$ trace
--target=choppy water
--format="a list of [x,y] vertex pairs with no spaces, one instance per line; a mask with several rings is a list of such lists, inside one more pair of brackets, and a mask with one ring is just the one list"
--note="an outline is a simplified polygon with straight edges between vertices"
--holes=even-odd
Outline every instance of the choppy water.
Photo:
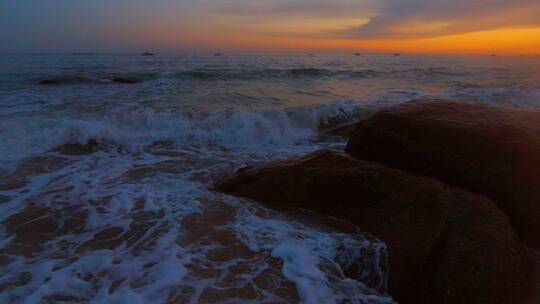
[[[486,103],[520,107],[540,107],[540,57],[478,57],[347,55],[204,56],[68,55],[3,55],[0,59],[0,222],[0,303],[84,302],[105,303],[152,303],[283,302],[326,303],[348,301],[355,303],[390,303],[392,298],[385,291],[385,244],[359,232],[342,233],[320,224],[322,219],[305,220],[313,215],[297,216],[270,211],[257,204],[212,192],[213,183],[239,167],[302,154],[324,147],[343,147],[344,139],[324,135],[325,130],[365,117],[382,106],[422,97],[457,98]],[[64,143],[84,143],[91,138],[99,140],[100,150],[90,155],[62,155],[54,149]],[[361,282],[347,278],[342,272],[354,261],[363,274]]]

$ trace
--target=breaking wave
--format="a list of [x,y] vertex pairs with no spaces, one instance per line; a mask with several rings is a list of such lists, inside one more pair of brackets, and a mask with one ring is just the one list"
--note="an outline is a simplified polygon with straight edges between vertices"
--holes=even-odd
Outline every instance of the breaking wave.
[[218,110],[206,110],[187,108],[181,110],[157,111],[149,109],[121,110],[107,112],[104,116],[94,116],[71,118],[44,118],[37,120],[15,119],[5,122],[0,129],[0,137],[3,142],[0,153],[0,159],[12,160],[45,152],[66,143],[75,143],[84,144],[92,138],[104,142],[113,143],[132,152],[159,141],[167,141],[179,146],[213,147],[234,150],[286,149],[290,146],[300,148],[310,145],[310,142],[326,132],[347,124],[351,124],[373,112],[377,106],[364,105],[360,106],[351,100],[313,107],[281,109],[257,110],[224,109]]

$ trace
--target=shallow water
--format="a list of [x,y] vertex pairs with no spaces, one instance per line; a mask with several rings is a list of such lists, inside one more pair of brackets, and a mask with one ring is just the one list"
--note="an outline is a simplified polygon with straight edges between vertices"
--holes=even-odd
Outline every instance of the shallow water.
[[[342,148],[345,139],[325,135],[325,131],[366,117],[380,107],[422,97],[460,98],[479,102],[518,107],[540,107],[540,59],[533,57],[477,57],[353,55],[194,56],[64,55],[3,55],[0,61],[0,221],[0,303],[85,302],[108,303],[188,303],[247,302],[284,303],[288,302],[325,303],[348,301],[354,303],[392,303],[391,296],[386,294],[385,244],[352,228],[348,233],[337,231],[319,217],[309,214],[298,216],[268,210],[256,203],[212,192],[212,185],[238,168],[307,153],[325,147]],[[89,155],[63,155],[54,148],[65,143],[84,143],[90,139],[98,139],[99,151]],[[347,278],[343,272],[355,262],[363,275],[360,281]]]

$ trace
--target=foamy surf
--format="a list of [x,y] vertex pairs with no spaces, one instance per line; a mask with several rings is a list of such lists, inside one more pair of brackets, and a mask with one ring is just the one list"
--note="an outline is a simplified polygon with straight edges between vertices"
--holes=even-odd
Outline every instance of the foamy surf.
[[4,224],[1,253],[5,259],[2,268],[0,301],[4,303],[81,302],[112,303],[124,302],[157,303],[187,303],[288,302],[298,300],[304,303],[321,303],[329,301],[359,303],[388,303],[392,300],[384,294],[385,269],[384,258],[367,262],[361,266],[379,276],[378,284],[369,286],[345,277],[343,269],[347,264],[337,249],[344,247],[384,254],[384,244],[358,235],[350,235],[307,225],[287,219],[258,205],[211,192],[207,187],[210,181],[242,164],[241,159],[228,158],[219,162],[203,154],[172,150],[165,157],[157,147],[148,153],[122,154],[103,151],[61,164],[53,171],[26,176],[28,182],[24,187],[2,192],[9,197],[9,201],[1,205]]
[[237,110],[233,109],[213,110],[200,110],[189,108],[161,111],[149,109],[124,109],[73,118],[65,117],[44,117],[38,120],[29,120],[25,118],[8,118],[0,129],[0,137],[4,143],[0,148],[0,160],[15,160],[47,152],[66,143],[75,143],[84,144],[92,138],[103,143],[116,145],[133,152],[157,142],[168,141],[178,146],[219,147],[234,150],[256,150],[265,147],[285,147],[305,145],[325,132],[345,124],[351,124],[367,116],[374,111],[377,106],[373,104],[360,105],[352,101],[344,101],[314,107],[259,110]]
[[[322,146],[344,145],[343,139],[323,136],[325,131],[368,115],[373,108],[352,102],[338,102],[315,107],[251,111],[220,110],[208,111],[187,110],[178,112],[137,111],[125,113],[109,113],[98,121],[64,119],[43,123],[25,129],[11,128],[16,132],[28,132],[11,138],[26,141],[4,146],[3,153],[18,156],[5,163],[2,194],[6,201],[0,207],[4,227],[0,252],[5,258],[0,281],[0,301],[5,303],[78,302],[113,303],[127,302],[142,303],[223,303],[256,302],[287,303],[291,302],[320,303],[348,301],[352,303],[392,303],[391,297],[386,294],[385,246],[374,238],[367,239],[360,234],[345,234],[284,217],[255,204],[209,191],[214,182],[239,167],[310,152]],[[66,155],[56,149],[60,145],[71,142],[83,144],[94,139],[99,146],[89,154]],[[366,273],[364,282],[350,279],[344,273],[355,262]],[[7,150],[23,147],[21,153]]]

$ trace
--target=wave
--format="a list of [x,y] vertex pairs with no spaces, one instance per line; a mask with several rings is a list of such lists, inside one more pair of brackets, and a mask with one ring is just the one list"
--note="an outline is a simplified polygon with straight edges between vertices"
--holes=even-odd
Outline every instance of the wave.
[[63,85],[74,84],[95,83],[99,83],[99,80],[83,76],[75,75],[58,75],[60,76],[55,76],[42,78],[38,79],[32,79],[31,82],[36,83],[42,85]]
[[217,69],[201,68],[177,72],[175,76],[179,78],[189,78],[199,80],[224,80],[277,79],[306,79],[330,77],[359,78],[380,77],[382,73],[369,69],[355,70],[332,70],[320,68],[311,68],[276,69],[259,69],[255,70],[245,69]]
[[119,84],[133,84],[156,79],[160,77],[158,73],[144,72],[140,72],[136,73],[112,73],[108,75],[106,74],[102,75],[98,74],[95,75],[82,73],[80,74],[64,74],[30,78],[27,82],[34,84],[45,85],[65,85],[88,84],[110,84],[114,83]]
[[109,84],[113,83],[122,84],[129,84],[138,83],[160,79],[166,79],[171,78],[175,79],[203,81],[222,80],[260,80],[271,79],[275,80],[284,79],[312,79],[330,77],[339,77],[343,79],[368,78],[380,77],[382,73],[370,69],[360,70],[332,70],[316,68],[273,69],[257,69],[253,70],[245,69],[226,69],[204,68],[198,68],[196,69],[184,70],[176,72],[172,74],[144,73],[113,73],[109,75],[66,74],[31,78],[28,82],[41,85],[64,85],[87,84]]
[[442,95],[443,98],[469,100],[492,105],[525,108],[540,108],[538,101],[540,97],[540,88],[535,88],[534,86],[522,85],[517,85],[513,83],[503,84],[496,83],[490,84],[479,85],[472,83],[462,82],[454,83],[456,89],[447,93]]
[[434,77],[438,76],[449,77],[464,77],[470,75],[470,72],[463,70],[464,69],[459,70],[455,70],[448,67],[432,67],[424,68],[414,67],[416,68],[411,68],[400,70],[393,70],[386,76],[393,77],[397,76],[402,77],[410,77],[414,78],[425,77]]
[[247,110],[231,109],[209,110],[186,108],[180,110],[158,111],[148,109],[124,110],[111,111],[102,116],[63,118],[45,118],[32,120],[12,118],[0,127],[0,159],[12,160],[53,150],[67,143],[77,143],[84,146],[90,139],[109,143],[103,146],[111,147],[111,142],[128,150],[138,150],[159,141],[171,142],[179,146],[192,146],[236,150],[287,149],[294,146],[302,147],[335,129],[357,121],[375,111],[376,105],[361,105],[352,101],[343,101],[314,107],[260,110]]
[[416,78],[421,77],[444,76],[465,76],[464,72],[453,71],[446,68],[420,68],[379,70],[367,69],[349,69],[335,70],[322,68],[306,67],[304,68],[278,69],[267,68],[263,69],[221,68],[201,68],[182,70],[170,73],[139,72],[135,73],[112,73],[108,75],[74,74],[58,75],[54,75],[30,79],[31,83],[35,83],[43,85],[62,85],[85,84],[109,84],[113,83],[122,84],[129,84],[138,83],[160,79],[176,79],[196,81],[259,80],[286,80],[303,79],[307,80],[314,79],[336,78],[340,80],[350,80],[368,78],[395,77],[409,77]]
[[410,77],[414,78],[438,76],[463,76],[467,73],[450,70],[446,68],[419,68],[378,70],[368,69],[348,69],[336,70],[321,68],[306,67],[304,68],[278,69],[267,68],[263,69],[221,68],[200,68],[161,73],[153,72],[126,72],[122,73],[100,74],[83,73],[79,74],[65,74],[40,77],[30,79],[30,82],[45,85],[102,84],[109,84],[113,83],[122,84],[129,84],[138,83],[160,79],[175,79],[196,81],[259,80],[286,80],[303,79],[307,80],[314,79],[336,78],[340,80],[350,80],[366,78],[397,77]]

